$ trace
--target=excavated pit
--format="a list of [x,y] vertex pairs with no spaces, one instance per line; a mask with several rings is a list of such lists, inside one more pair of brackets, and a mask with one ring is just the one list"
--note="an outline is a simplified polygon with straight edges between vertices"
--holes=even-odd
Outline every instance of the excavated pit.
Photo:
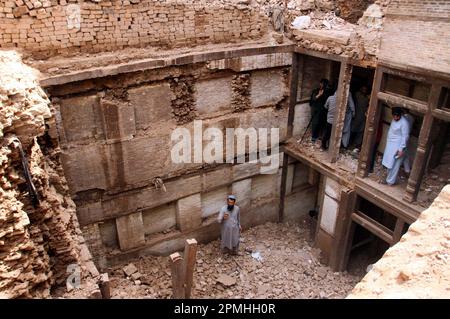
[[[431,255],[443,269],[448,260],[448,219],[438,214],[448,209],[449,155],[450,82],[445,58],[440,61],[420,52],[418,59],[411,59],[407,50],[394,57],[386,49],[409,41],[395,30],[417,18],[425,26],[448,30],[448,6],[433,7],[402,17],[403,12],[421,7],[416,1],[270,0],[158,1],[94,1],[66,7],[65,2],[27,3],[5,0],[6,11],[0,13],[0,60],[0,298],[102,298],[102,281],[108,273],[111,298],[169,298],[173,295],[168,255],[184,248],[186,239],[195,238],[199,243],[192,298],[344,298],[348,295],[383,296],[379,287],[371,291],[371,285],[380,275],[385,280],[394,273],[387,262],[397,253],[396,263]],[[354,143],[346,150],[340,146],[341,123],[330,143],[332,151],[321,151],[320,142],[312,143],[307,127],[311,118],[309,99],[322,77],[331,80],[343,101],[366,85],[380,111],[368,112],[363,144]],[[174,162],[172,133],[179,128],[194,136],[200,120],[203,130],[215,128],[224,135],[214,143],[226,144],[227,128],[279,128],[279,142],[264,145],[257,162],[249,163],[249,146],[232,156],[246,158],[247,163]],[[393,187],[377,184],[382,177],[381,156],[385,145],[382,141],[372,150],[379,121],[384,142],[391,119],[390,107],[400,105],[409,109],[415,121],[410,136],[412,178],[401,168],[399,183]],[[229,193],[237,194],[243,228],[240,255],[231,257],[220,253],[217,214]],[[431,215],[443,223],[437,249],[407,257],[395,247],[409,246]],[[420,296],[413,279],[414,270],[407,267],[385,284],[401,295],[393,280],[411,286],[411,293]],[[374,172],[367,175],[370,152],[377,154]],[[269,174],[262,173],[267,159],[279,160]],[[300,28],[291,25],[300,15],[307,25]],[[444,296],[447,292],[436,286],[431,297]],[[73,274],[79,275],[81,286],[69,284]],[[251,256],[258,251],[263,258],[260,262]],[[444,270],[441,280],[449,280]]]

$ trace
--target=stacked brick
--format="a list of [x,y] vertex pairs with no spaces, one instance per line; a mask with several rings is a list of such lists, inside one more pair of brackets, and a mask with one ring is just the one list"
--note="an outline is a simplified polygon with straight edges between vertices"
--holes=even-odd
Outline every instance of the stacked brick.
[[230,1],[222,1],[164,0],[160,1],[152,0],[87,1],[81,2],[73,0],[0,0],[0,47],[23,48],[26,52],[43,53],[39,56],[51,56],[57,54],[72,54],[78,52],[100,52],[121,49],[127,47],[140,47],[153,46],[170,48],[205,44],[235,42],[245,39],[259,39],[267,33],[268,24],[267,17],[261,13],[259,8]]
[[[68,264],[79,264],[82,269],[84,264],[80,262],[80,232],[75,210],[75,205],[68,194],[68,187],[59,162],[57,149],[47,145],[48,141],[39,139],[45,132],[44,119],[50,117],[49,101],[39,86],[33,71],[21,63],[19,57],[14,52],[2,51],[0,55],[0,126],[0,136],[3,142],[0,149],[0,298],[33,297],[49,297],[52,284],[64,284],[67,275],[66,271]],[[17,138],[21,141],[32,180],[40,200],[38,204],[32,202],[25,178]],[[91,274],[96,272],[91,268]]]
[[450,1],[410,0],[395,0],[388,6],[387,15],[385,20],[379,57],[382,60],[397,64],[407,65],[440,72],[450,73],[450,43],[449,39],[450,29]]

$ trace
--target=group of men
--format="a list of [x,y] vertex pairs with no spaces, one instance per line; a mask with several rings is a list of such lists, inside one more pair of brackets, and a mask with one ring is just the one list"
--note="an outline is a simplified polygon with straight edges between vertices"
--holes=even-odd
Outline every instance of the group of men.
[[[311,113],[312,141],[314,143],[321,137],[321,145],[322,149],[327,150],[335,118],[337,106],[337,89],[331,85],[327,79],[322,79],[319,84],[319,87],[313,90],[310,100]],[[347,103],[342,139],[342,146],[347,149],[351,140],[357,149],[361,146],[364,133],[366,114],[369,102],[368,91],[367,86],[363,85],[359,89],[354,95],[350,93]]]
[[[382,164],[387,169],[387,177],[381,183],[392,185],[396,183],[400,167],[403,163],[405,172],[408,175],[411,169],[408,149],[408,143],[409,137],[414,121],[413,116],[407,111],[397,107],[392,108],[393,119],[388,134]],[[311,114],[312,142],[315,143],[321,137],[321,148],[324,150],[328,149],[330,139],[333,125],[335,121],[337,105],[337,89],[331,85],[327,79],[322,79],[319,84],[319,87],[313,90],[310,100]],[[366,116],[369,104],[368,86],[361,85],[358,91],[353,94],[350,92],[348,97],[341,142],[343,148],[347,149],[351,143],[356,149],[360,149],[363,141],[366,120]],[[383,125],[381,120],[380,122],[369,170],[373,171],[376,153],[381,142]]]
[[[403,164],[405,172],[409,173],[411,169],[408,147],[409,136],[414,122],[413,116],[401,108],[395,107],[391,109],[393,118],[388,133],[382,163],[386,169],[387,175],[381,182],[385,184],[395,185],[400,168]],[[334,122],[336,106],[336,92],[331,92],[327,80],[321,80],[320,87],[313,92],[310,103],[312,110],[312,140],[316,141],[319,137],[324,123],[326,124],[322,139],[322,147],[326,149]],[[367,87],[362,86],[355,96],[355,100],[350,93],[347,105],[342,141],[343,147],[348,147],[350,138],[353,132],[353,144],[361,146],[365,126],[366,114],[369,102]],[[221,247],[223,251],[234,255],[238,254],[241,230],[240,215],[240,208],[236,204],[236,195],[228,195],[227,204],[222,207],[219,213],[217,221],[221,224]],[[382,135],[383,121],[380,119],[370,167],[373,172],[376,153],[381,141]]]

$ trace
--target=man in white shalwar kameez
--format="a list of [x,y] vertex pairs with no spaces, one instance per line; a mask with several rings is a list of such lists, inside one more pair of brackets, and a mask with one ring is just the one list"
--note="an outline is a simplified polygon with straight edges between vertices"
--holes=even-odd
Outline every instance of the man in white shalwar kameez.
[[386,183],[389,185],[393,185],[396,183],[399,170],[404,160],[405,153],[408,142],[410,131],[409,122],[402,115],[402,109],[397,107],[392,109],[393,118],[388,132],[386,146],[382,162],[382,165],[387,168],[387,173]]
[[235,255],[239,254],[238,253],[240,238],[241,227],[240,222],[240,209],[236,204],[235,206],[236,198],[234,195],[229,195],[227,199],[227,205],[223,206],[219,212],[218,221],[221,225],[221,247],[224,252],[229,252]]

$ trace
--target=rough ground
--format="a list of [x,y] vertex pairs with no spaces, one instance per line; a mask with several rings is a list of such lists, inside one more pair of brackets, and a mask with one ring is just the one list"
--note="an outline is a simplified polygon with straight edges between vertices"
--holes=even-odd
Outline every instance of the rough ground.
[[[295,224],[278,224],[270,223],[252,228],[242,233],[242,241],[239,256],[222,255],[219,250],[219,240],[214,241],[206,245],[200,245],[197,258],[197,263],[194,279],[193,298],[344,298],[359,281],[362,276],[353,276],[347,273],[336,273],[320,263],[318,250],[311,247],[312,243],[310,232],[311,226],[308,220]],[[145,257],[133,262],[139,272],[127,278],[123,270],[127,265],[122,265],[109,271],[113,298],[171,298],[171,280],[168,262],[168,257]],[[231,286],[227,287],[216,281],[220,275],[226,275],[224,279],[230,281]],[[259,251],[263,259],[261,262],[251,257],[250,250],[254,252]]]

